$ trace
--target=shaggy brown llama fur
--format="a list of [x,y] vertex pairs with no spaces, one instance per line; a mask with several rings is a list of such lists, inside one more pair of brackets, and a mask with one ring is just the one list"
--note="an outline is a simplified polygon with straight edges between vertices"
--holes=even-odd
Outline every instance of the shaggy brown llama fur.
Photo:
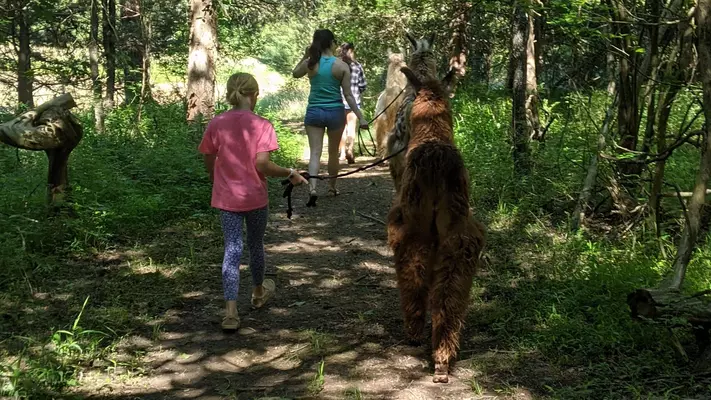
[[473,218],[469,204],[469,178],[461,156],[454,144],[452,117],[445,85],[430,76],[422,80],[409,68],[402,69],[416,92],[410,116],[411,132],[401,188],[388,215],[388,243],[393,250],[402,310],[406,334],[411,341],[419,342],[423,339],[428,305],[431,313],[432,329],[432,355],[435,366],[433,381],[437,383],[448,383],[449,364],[457,355],[460,331],[463,326],[473,279],[485,242],[485,227]]
[[[390,132],[387,138],[387,154],[392,155],[407,147],[410,137],[410,113],[415,94],[411,84],[408,84],[405,93],[402,94],[403,100],[397,112],[395,126]],[[407,38],[410,42],[412,46],[412,51],[408,63],[410,69],[421,81],[427,77],[433,77],[437,75],[436,62],[432,48],[434,40],[434,34],[425,39],[416,39],[408,33]],[[390,159],[389,166],[390,172],[394,182],[396,192],[399,192],[402,175],[405,165],[406,150]]]
[[385,90],[380,93],[375,110],[375,115],[379,115],[383,112],[385,113],[377,118],[374,123],[377,158],[384,158],[386,152],[388,135],[394,127],[398,110],[405,96],[401,93],[407,84],[407,80],[400,70],[400,68],[405,67],[404,55],[400,53],[391,53],[388,57],[388,66]]

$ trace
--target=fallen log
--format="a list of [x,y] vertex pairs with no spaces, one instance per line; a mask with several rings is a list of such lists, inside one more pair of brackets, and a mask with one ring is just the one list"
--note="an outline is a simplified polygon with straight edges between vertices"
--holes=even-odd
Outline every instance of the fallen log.
[[683,294],[674,289],[661,288],[659,289],[638,289],[627,295],[627,302],[633,319],[664,325],[668,328],[679,327],[688,327],[692,328],[700,354],[697,360],[697,367],[704,370],[711,367],[711,315],[711,289],[689,295]]
[[78,120],[71,114],[70,109],[77,105],[70,93],[65,93],[42,104],[34,110],[28,111],[7,122],[0,124],[0,142],[16,148],[34,151],[45,151],[49,161],[47,198],[49,204],[55,205],[64,200],[69,191],[68,168],[69,155],[82,139],[83,130]]

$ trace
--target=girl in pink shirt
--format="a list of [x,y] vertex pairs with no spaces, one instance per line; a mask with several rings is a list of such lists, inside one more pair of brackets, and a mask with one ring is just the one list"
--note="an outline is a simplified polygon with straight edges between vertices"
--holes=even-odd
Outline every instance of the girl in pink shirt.
[[259,308],[275,293],[275,282],[270,279],[264,279],[265,269],[263,237],[265,232],[268,214],[268,198],[266,177],[287,177],[296,186],[307,182],[304,177],[292,169],[283,168],[270,161],[269,153],[278,149],[276,134],[272,125],[269,121],[253,113],[259,93],[258,85],[252,74],[238,73],[231,76],[227,83],[226,98],[232,109],[217,116],[209,122],[198,150],[204,154],[204,161],[213,184],[211,206],[220,210],[225,247],[222,269],[224,295],[226,302],[226,312],[222,324],[224,330],[233,331],[239,328],[240,323],[236,303],[239,287],[239,267],[243,249],[242,231],[243,221],[247,223],[247,243],[250,254],[249,266],[253,282],[252,305]]

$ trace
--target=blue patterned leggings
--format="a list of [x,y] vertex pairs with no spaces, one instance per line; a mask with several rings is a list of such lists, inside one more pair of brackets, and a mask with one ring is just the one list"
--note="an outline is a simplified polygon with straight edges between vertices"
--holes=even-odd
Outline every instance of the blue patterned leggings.
[[249,251],[249,266],[254,286],[260,286],[264,279],[265,271],[264,236],[266,228],[268,213],[268,207],[246,212],[233,212],[221,210],[221,222],[224,235],[225,251],[222,267],[223,287],[225,300],[237,300],[240,279],[239,268],[243,250],[243,241],[242,234],[243,220],[246,219],[247,233],[247,243]]

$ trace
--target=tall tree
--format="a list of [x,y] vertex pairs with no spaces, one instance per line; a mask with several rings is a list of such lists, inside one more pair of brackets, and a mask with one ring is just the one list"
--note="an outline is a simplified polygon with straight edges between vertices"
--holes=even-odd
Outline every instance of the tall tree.
[[30,9],[23,4],[25,2],[19,2],[16,7],[15,14],[18,28],[17,33],[19,46],[18,47],[17,76],[17,81],[18,103],[23,104],[30,108],[34,107],[33,92],[33,75],[31,67],[31,49],[30,38],[31,32]]
[[99,0],[91,0],[90,23],[90,41],[89,46],[90,72],[94,97],[95,125],[97,131],[102,132],[104,127],[103,118],[104,118],[102,92],[102,85],[99,73],[99,58],[98,54],[99,50]]
[[537,40],[536,31],[542,31],[542,17],[535,11],[533,7],[529,7],[527,13],[528,19],[527,34],[527,38],[525,50],[526,66],[526,109],[528,134],[532,139],[539,140],[544,139],[540,124],[539,113],[538,79],[542,66],[540,60],[542,56],[542,52],[541,47]]
[[701,218],[701,209],[705,203],[708,180],[711,176],[711,0],[697,0],[696,9],[696,22],[698,42],[699,73],[703,88],[703,106],[706,123],[705,130],[702,135],[701,157],[695,185],[692,196],[689,202],[685,228],[680,241],[674,267],[674,272],[670,285],[672,289],[678,290],[683,282],[688,264],[691,258],[698,236]]
[[144,38],[141,37],[142,29],[141,22],[142,7],[141,0],[123,0],[121,8],[121,29],[122,47],[125,58],[123,61],[123,67],[124,77],[123,81],[124,87],[124,104],[132,104],[142,91],[141,87],[143,63],[142,50]]
[[148,7],[144,4],[141,15],[141,48],[140,46],[142,63],[141,70],[141,104],[146,101],[152,99],[151,78],[152,36],[152,25],[151,14],[148,10]]
[[512,97],[512,135],[514,172],[518,175],[524,175],[529,173],[531,169],[529,138],[529,124],[527,120],[527,55],[529,19],[527,12],[518,2],[514,7],[511,28],[511,42],[509,68],[509,80],[508,84]]
[[[656,132],[656,144],[657,154],[663,155],[667,153],[668,125],[672,110],[672,106],[679,92],[691,79],[694,54],[692,47],[693,43],[693,37],[692,18],[687,16],[681,20],[677,31],[679,31],[676,50],[671,56],[660,78],[661,93],[659,103]],[[654,218],[653,223],[658,235],[661,234],[661,194],[664,182],[665,169],[667,156],[665,155],[656,162],[654,175],[650,197],[650,208]]]
[[[635,151],[637,146],[639,126],[638,114],[639,110],[637,84],[637,52],[633,44],[632,29],[633,20],[627,4],[622,0],[607,0],[613,24],[614,43],[616,48],[623,53],[618,55],[618,92],[619,96],[618,109],[618,119],[617,126],[619,138],[619,145],[623,151],[629,150]],[[633,173],[638,168],[633,164],[621,163],[621,172],[626,173]]]
[[467,58],[469,47],[469,29],[471,17],[472,5],[470,1],[461,0],[453,2],[453,18],[450,24],[450,41],[449,46],[451,50],[451,54],[449,60],[449,65],[450,69],[454,69],[456,72],[455,78],[452,82],[452,91],[456,88],[457,82],[466,74]]
[[200,118],[210,119],[214,116],[215,104],[215,66],[217,51],[217,20],[214,0],[190,0],[190,31],[188,69],[187,96],[187,121],[192,122]]
[[106,95],[105,99],[107,108],[112,108],[115,103],[116,62],[116,40],[117,36],[116,23],[116,5],[115,0],[103,0],[103,37],[106,78]]

